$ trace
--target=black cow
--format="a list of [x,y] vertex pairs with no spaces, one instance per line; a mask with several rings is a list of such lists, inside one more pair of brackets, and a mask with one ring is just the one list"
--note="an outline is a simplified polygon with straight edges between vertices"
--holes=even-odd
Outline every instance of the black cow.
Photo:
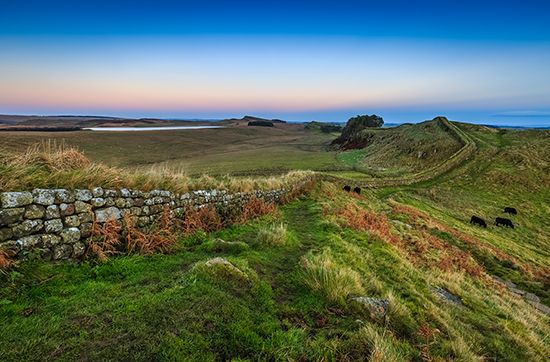
[[351,191],[351,187],[349,185],[345,185],[343,188],[344,191],[349,192]]
[[517,215],[517,210],[515,208],[511,207],[505,207],[504,209],[504,213],[507,213],[513,215]]
[[485,228],[487,228],[487,225],[485,221],[481,218],[477,216],[474,215],[471,217],[470,224],[476,224]]
[[514,228],[512,221],[506,218],[497,217],[495,220],[496,227],[502,225],[508,227]]
[[361,194],[361,188],[359,187],[355,187],[353,190],[353,192],[358,193],[356,194]]

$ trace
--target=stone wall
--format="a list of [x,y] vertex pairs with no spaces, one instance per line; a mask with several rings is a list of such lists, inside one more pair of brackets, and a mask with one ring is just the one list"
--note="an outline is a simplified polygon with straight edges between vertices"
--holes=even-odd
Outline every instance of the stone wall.
[[280,203],[285,195],[301,191],[305,183],[290,190],[280,189],[268,191],[258,191],[247,193],[230,193],[218,190],[202,190],[179,194],[163,190],[144,191],[126,189],[114,190],[100,188],[71,190],[61,189],[36,189],[32,191],[0,193],[0,249],[11,250],[21,258],[33,251],[39,252],[44,258],[53,260],[77,258],[83,255],[86,249],[86,240],[91,236],[93,220],[100,225],[111,219],[122,219],[126,212],[135,220],[139,228],[155,222],[167,206],[177,216],[182,215],[187,208],[197,208],[211,205],[227,209],[240,208],[254,196],[269,203]]

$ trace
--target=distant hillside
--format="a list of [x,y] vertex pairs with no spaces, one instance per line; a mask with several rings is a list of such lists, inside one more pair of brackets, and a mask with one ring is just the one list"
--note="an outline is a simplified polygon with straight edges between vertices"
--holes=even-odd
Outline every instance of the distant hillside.
[[395,176],[412,172],[416,172],[445,161],[463,146],[459,138],[444,124],[444,118],[434,118],[436,119],[416,124],[404,124],[398,127],[386,128],[366,129],[350,136],[337,145],[341,151],[337,156],[345,165],[351,166],[360,171],[376,176]]

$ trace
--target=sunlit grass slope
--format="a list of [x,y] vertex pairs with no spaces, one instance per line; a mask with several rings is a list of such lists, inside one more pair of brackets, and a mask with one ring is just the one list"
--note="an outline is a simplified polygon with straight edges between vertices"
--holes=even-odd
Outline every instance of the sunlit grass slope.
[[[281,207],[278,213],[207,235],[200,233],[180,239],[176,248],[168,255],[120,256],[98,264],[88,262],[78,265],[52,265],[36,261],[24,263],[1,279],[0,306],[2,329],[0,336],[0,360],[76,359],[97,360],[111,359],[126,360],[366,360],[391,361],[412,360],[541,360],[550,353],[547,341],[550,330],[550,319],[494,280],[491,265],[477,256],[466,240],[479,239],[479,245],[490,244],[478,231],[449,214],[426,216],[420,211],[431,204],[421,194],[405,200],[406,193],[393,194],[390,198],[367,190],[360,197],[346,193],[329,183],[319,183],[309,196]],[[531,249],[518,247],[508,253],[535,271],[543,268],[532,259]],[[388,301],[386,314],[350,300],[361,296]],[[547,232],[542,225],[530,224],[522,226],[527,233]],[[444,290],[458,298],[458,304],[444,299],[434,290]]]

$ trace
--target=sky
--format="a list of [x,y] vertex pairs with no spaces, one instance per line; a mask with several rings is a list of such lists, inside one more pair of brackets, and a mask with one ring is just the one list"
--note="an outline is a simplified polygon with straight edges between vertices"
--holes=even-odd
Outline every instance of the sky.
[[379,114],[388,122],[416,122],[442,115],[454,120],[480,123],[550,127],[550,1],[454,1],[253,1],[108,1],[104,0],[54,1],[0,0],[0,114],[68,114],[176,118],[215,118],[237,117],[247,114],[292,120],[344,121],[356,114]]

